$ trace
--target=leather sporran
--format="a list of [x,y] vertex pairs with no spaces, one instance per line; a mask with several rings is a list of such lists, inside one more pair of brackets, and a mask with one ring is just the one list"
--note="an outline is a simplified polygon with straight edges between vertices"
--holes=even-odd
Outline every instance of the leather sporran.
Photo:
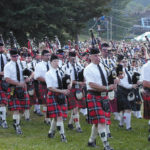
[[17,87],[15,90],[15,91],[17,98],[22,99],[24,98],[24,91],[22,87]]
[[3,91],[7,92],[9,86],[9,82],[8,84],[5,80],[2,80],[1,85]]
[[63,94],[60,94],[56,95],[56,100],[59,105],[64,105],[65,103],[65,95]]
[[110,108],[109,99],[103,99],[102,101],[101,99],[101,104],[103,111],[108,112],[110,112]]

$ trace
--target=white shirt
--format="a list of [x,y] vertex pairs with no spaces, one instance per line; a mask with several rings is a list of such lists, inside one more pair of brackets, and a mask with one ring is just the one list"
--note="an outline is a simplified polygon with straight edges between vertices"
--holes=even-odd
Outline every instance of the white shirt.
[[[66,74],[70,75],[71,79],[71,80],[75,80],[75,76],[74,69],[70,62],[68,62],[68,63],[62,66],[62,68],[65,73]],[[80,64],[81,63],[75,63],[75,66],[76,72],[80,72],[83,68]]]
[[143,75],[141,75],[143,80],[148,81],[150,81],[150,61],[147,62],[147,63],[143,65],[141,74]]
[[[45,75],[47,71],[47,62],[43,61],[41,62],[40,62],[36,65],[35,70],[34,79],[36,79],[40,77],[43,77],[45,80]],[[51,69],[50,61],[49,63],[48,61],[49,69]]]
[[46,85],[47,83],[47,88],[51,87],[56,88],[58,88],[58,81],[56,72],[57,70],[60,78],[61,78],[60,72],[56,69],[55,70],[52,66],[51,69],[46,73],[45,77]]
[[[9,78],[15,81],[18,81],[17,78],[16,63],[17,62],[15,62],[11,60],[11,61],[6,64],[4,68],[4,78]],[[22,67],[19,61],[17,61],[19,67],[20,73],[20,82],[23,82],[24,80],[22,70],[23,72]]]
[[[4,63],[4,67],[6,65],[7,61],[6,55],[4,54],[2,54],[3,59]],[[0,56],[0,72],[2,72],[1,67],[1,53]]]
[[[129,84],[128,79],[128,77],[126,73],[124,67],[123,69],[125,73],[125,75],[123,79],[120,79],[120,81],[119,85],[127,89],[132,89],[132,84]],[[131,74],[129,73],[128,71],[129,75]]]
[[[97,84],[101,86],[104,85],[102,83],[102,79],[100,73],[100,72],[97,65],[92,63],[90,63],[84,70],[84,77],[86,82],[87,90],[92,89],[89,85],[89,82],[92,82]],[[103,65],[101,63],[100,66],[102,70],[106,80],[106,82],[108,82],[107,79],[107,74]]]

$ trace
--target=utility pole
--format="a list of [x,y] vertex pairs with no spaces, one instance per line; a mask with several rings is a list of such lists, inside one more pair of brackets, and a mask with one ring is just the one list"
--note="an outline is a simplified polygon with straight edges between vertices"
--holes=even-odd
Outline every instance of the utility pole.
[[112,15],[110,18],[110,40],[112,40]]

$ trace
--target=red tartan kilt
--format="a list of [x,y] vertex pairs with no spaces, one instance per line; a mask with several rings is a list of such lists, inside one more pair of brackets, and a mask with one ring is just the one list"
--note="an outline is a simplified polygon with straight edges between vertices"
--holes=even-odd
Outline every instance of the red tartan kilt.
[[70,93],[68,97],[68,110],[70,110],[77,107],[80,108],[86,108],[86,100],[84,96],[82,99],[83,100],[77,100],[75,94],[77,89],[76,88],[72,88],[70,91]]
[[110,103],[110,109],[112,113],[117,112],[118,112],[117,103],[117,99],[115,97],[114,99],[109,101]]
[[150,96],[146,95],[143,96],[144,104],[144,113],[143,114],[145,119],[150,119]]
[[[38,104],[37,97],[35,91],[35,89],[34,91],[34,95],[32,96],[29,95],[30,103],[30,105]],[[29,89],[33,88],[34,89],[34,88],[34,84],[30,85],[28,85],[28,89]]]
[[[28,93],[26,89],[24,89],[24,98],[20,99],[19,100],[14,92],[14,96],[12,97],[11,98],[10,91],[11,93],[11,88],[8,88],[8,108],[10,111],[23,110],[31,108],[30,107],[30,102]],[[16,89],[17,91],[17,88]]]
[[0,82],[0,104],[3,104],[7,105],[8,104],[7,97],[7,93],[6,92],[2,90],[1,83],[1,79]]
[[47,118],[55,118],[60,117],[67,118],[67,113],[68,109],[67,104],[67,100],[66,98],[66,103],[62,105],[59,105],[55,99],[56,99],[56,95],[58,95],[58,93],[56,93],[49,91],[47,95]]
[[48,91],[46,84],[43,84],[39,83],[39,94],[38,103],[41,104],[46,104],[47,95]]
[[87,101],[88,117],[88,122],[89,124],[93,124],[104,123],[109,125],[111,124],[110,117],[110,112],[107,112],[103,111],[103,110],[101,106],[101,102],[99,102],[103,99],[108,99],[107,95],[106,97],[96,96],[88,93],[87,96]]

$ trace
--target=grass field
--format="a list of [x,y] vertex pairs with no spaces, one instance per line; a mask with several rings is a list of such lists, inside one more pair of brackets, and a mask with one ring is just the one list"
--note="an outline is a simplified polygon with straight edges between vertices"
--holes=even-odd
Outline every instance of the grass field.
[[[43,123],[43,117],[39,117],[34,114],[31,111],[31,121],[29,122],[24,121],[23,117],[21,123],[23,134],[24,135],[16,135],[12,125],[13,123],[12,119],[10,112],[8,114],[8,122],[9,128],[7,129],[2,129],[0,126],[0,150],[89,150],[94,148],[91,148],[87,147],[87,143],[90,135],[91,129],[91,125],[87,124],[84,117],[81,114],[81,126],[83,130],[83,133],[76,133],[76,131],[75,130],[71,131],[67,129],[67,125],[68,121],[69,120],[65,121],[65,129],[68,142],[69,143],[64,143],[60,142],[60,136],[58,132],[57,131],[54,139],[49,139],[47,136],[49,128],[49,126]],[[147,141],[148,134],[148,121],[143,119],[137,119],[133,117],[132,118],[132,126],[133,130],[131,131],[126,131],[125,128],[120,129],[118,126],[118,122],[113,120],[113,115],[112,117],[112,123],[111,127],[110,127],[113,138],[109,140],[110,143],[112,147],[116,150],[150,150],[150,142]],[[99,150],[103,150],[102,142],[101,141],[99,135],[97,138],[97,145],[100,146]]]

